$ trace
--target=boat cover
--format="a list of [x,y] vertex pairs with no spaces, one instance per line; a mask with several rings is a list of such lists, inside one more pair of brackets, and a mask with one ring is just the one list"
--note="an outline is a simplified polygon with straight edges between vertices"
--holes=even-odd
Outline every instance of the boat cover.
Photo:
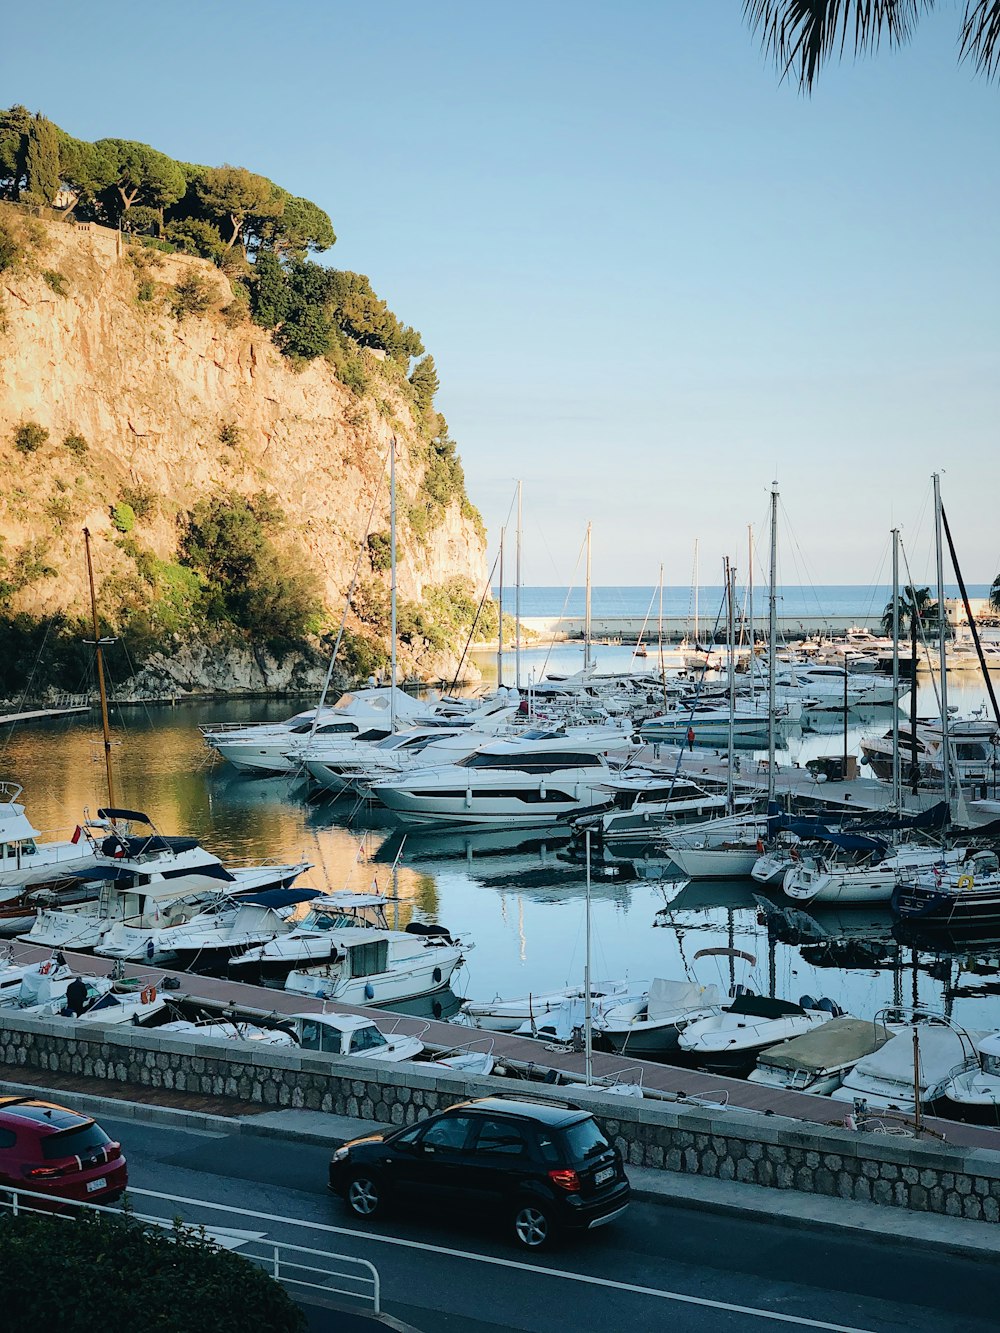
[[126,809],[108,807],[110,808],[98,808],[98,818],[115,820],[119,819],[132,822],[141,822],[152,826],[152,820],[144,813]]
[[647,1017],[651,1022],[670,1017],[692,1009],[709,1007],[722,1004],[722,997],[715,985],[704,986],[694,983],[657,978],[651,982],[647,1004]]
[[728,1008],[728,1012],[737,1015],[770,1019],[802,1014],[806,1011],[798,1004],[770,997],[751,994],[742,994],[735,997]]
[[171,852],[176,854],[196,848],[199,844],[197,838],[156,835],[138,836],[126,836],[118,834],[112,834],[104,839],[101,846],[101,854],[111,857],[120,855],[130,859],[153,853]]
[[[967,1060],[971,1053],[969,1040],[963,1040],[956,1031],[943,1025],[919,1024],[918,1029],[921,1086],[927,1087],[938,1082]],[[908,1027],[903,1032],[898,1033],[879,1050],[863,1058],[857,1066],[857,1072],[870,1076],[906,1082],[913,1085],[913,1054],[912,1029]],[[975,1043],[985,1034],[980,1031],[969,1030],[968,1035]]]
[[783,1042],[761,1054],[757,1063],[788,1070],[805,1070],[812,1074],[834,1071],[850,1065],[880,1049],[892,1036],[883,1025],[850,1017],[840,1017],[823,1024],[808,1032]]

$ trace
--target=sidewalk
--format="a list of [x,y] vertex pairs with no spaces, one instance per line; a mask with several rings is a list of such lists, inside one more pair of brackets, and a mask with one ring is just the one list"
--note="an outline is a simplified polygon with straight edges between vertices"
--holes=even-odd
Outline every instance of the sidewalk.
[[[717,1212],[778,1225],[865,1234],[875,1244],[914,1243],[953,1254],[987,1260],[1000,1260],[1000,1226],[932,1213],[918,1213],[894,1207],[705,1178],[683,1173],[628,1167],[634,1199]],[[177,1129],[188,1129],[228,1136],[235,1134],[286,1139],[334,1148],[349,1139],[389,1129],[381,1123],[311,1111],[288,1109],[262,1113],[253,1107],[158,1089],[155,1103],[136,1102],[82,1090],[80,1086],[95,1080],[61,1077],[34,1071],[34,1082],[0,1080],[1,1094],[45,1093],[52,1097],[71,1092],[73,1105],[93,1115],[135,1120]],[[22,1081],[29,1071],[17,1071]],[[0,1073],[10,1075],[13,1071],[5,1067]]]

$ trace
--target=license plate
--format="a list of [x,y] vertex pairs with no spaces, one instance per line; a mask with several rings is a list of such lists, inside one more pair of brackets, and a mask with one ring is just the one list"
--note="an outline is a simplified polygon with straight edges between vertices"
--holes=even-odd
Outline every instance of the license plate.
[[615,1171],[613,1167],[608,1167],[596,1173],[594,1179],[596,1185],[603,1184],[614,1177]]
[[98,1178],[87,1183],[87,1192],[95,1192],[106,1187],[107,1183],[107,1178]]

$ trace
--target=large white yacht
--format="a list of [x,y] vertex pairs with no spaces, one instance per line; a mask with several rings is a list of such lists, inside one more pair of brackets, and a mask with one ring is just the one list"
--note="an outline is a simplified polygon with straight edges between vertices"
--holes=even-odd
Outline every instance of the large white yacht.
[[611,773],[609,755],[625,760],[634,749],[629,731],[610,726],[553,730],[530,729],[516,739],[488,742],[456,764],[415,770],[370,784],[369,791],[404,822],[447,825],[476,824],[545,825],[609,802],[606,783]]

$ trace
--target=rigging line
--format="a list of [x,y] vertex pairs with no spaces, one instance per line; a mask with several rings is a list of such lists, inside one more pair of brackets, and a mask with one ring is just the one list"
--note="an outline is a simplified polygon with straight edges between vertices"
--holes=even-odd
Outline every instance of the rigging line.
[[492,579],[499,561],[499,551],[486,580],[486,584],[478,605],[477,610],[453,678],[448,689],[449,695],[455,690],[463,668],[482,612],[487,598],[492,593]]
[[[582,542],[573,571],[572,578],[576,579],[583,557],[587,542],[586,535]],[[560,619],[564,619],[570,598],[575,588],[575,584],[571,582],[567,590],[562,609]],[[545,657],[538,678],[544,677],[554,644],[550,642],[547,648]]]

